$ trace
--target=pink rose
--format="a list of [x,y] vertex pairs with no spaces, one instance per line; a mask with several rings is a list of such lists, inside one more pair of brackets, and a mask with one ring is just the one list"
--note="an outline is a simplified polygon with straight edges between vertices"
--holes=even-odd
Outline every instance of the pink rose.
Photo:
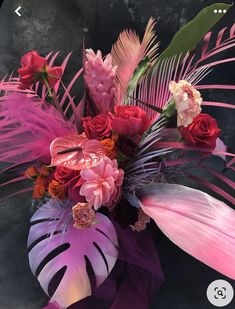
[[115,106],[115,113],[112,118],[112,128],[117,134],[122,135],[126,135],[130,136],[137,135],[141,135],[146,131],[150,124],[150,120],[147,116],[146,112],[144,111],[140,108],[136,106],[126,106],[118,105],[120,106]]
[[97,139],[99,140],[106,137],[110,137],[111,125],[111,120],[109,115],[105,114],[101,114],[92,118],[91,117],[87,117],[82,119],[83,123],[84,130],[86,135],[89,139]]
[[114,207],[118,201],[120,197],[120,188],[123,181],[124,173],[122,169],[118,169],[117,161],[106,157],[100,164],[92,168],[81,170],[81,177],[83,181],[80,191],[80,195],[85,196],[86,199],[96,210],[102,206]]
[[201,112],[201,108],[202,98],[200,92],[195,89],[191,84],[184,80],[180,80],[177,84],[175,81],[171,81],[169,85],[170,92],[172,93],[172,97],[175,102],[177,113],[177,126],[182,126],[186,127],[193,122],[193,119]]

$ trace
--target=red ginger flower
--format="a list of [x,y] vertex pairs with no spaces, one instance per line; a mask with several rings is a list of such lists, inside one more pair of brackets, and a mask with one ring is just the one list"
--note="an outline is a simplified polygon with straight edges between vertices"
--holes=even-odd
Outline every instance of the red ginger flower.
[[36,51],[32,51],[27,53],[21,58],[21,62],[22,68],[18,69],[18,72],[20,76],[21,85],[20,86],[21,89],[27,89],[37,81],[42,81],[45,83],[47,82],[50,87],[53,87],[60,78],[61,78],[63,70],[61,66],[50,67],[48,66],[47,59],[42,57]]

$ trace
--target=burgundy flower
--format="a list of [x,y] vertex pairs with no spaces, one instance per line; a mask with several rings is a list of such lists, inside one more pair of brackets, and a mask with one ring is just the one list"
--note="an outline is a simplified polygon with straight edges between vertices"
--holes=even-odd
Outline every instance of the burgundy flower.
[[80,171],[70,169],[62,166],[63,167],[56,167],[56,169],[54,175],[54,179],[61,183],[67,190],[67,193],[70,199],[76,202],[83,202],[84,198],[80,196],[79,191],[82,183],[80,175]]
[[199,114],[199,115],[195,117],[192,123],[187,127],[183,127],[180,129],[182,136],[182,138],[186,141],[195,145],[208,147],[211,148],[215,148],[216,146],[216,140],[219,136],[221,131],[218,127],[217,125],[217,121],[213,118],[207,114]]
[[111,120],[109,115],[105,114],[101,114],[92,118],[90,117],[83,118],[83,125],[86,136],[90,139],[96,139],[101,140],[99,139],[110,137],[111,127]]

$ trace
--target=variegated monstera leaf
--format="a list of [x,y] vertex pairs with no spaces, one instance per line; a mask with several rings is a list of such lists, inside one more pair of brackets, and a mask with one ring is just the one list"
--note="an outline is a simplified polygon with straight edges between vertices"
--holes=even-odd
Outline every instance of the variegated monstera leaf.
[[[63,309],[78,301],[92,294],[92,288],[100,285],[107,277],[114,266],[118,255],[118,245],[116,233],[114,226],[108,218],[102,214],[97,213],[95,223],[92,227],[88,228],[80,229],[75,228],[71,219],[71,205],[64,205],[55,200],[51,200],[36,211],[31,220],[31,226],[28,239],[29,261],[32,272],[36,276],[45,292],[49,295],[54,281],[53,294],[50,301],[56,301]],[[92,277],[96,278],[92,281]]]

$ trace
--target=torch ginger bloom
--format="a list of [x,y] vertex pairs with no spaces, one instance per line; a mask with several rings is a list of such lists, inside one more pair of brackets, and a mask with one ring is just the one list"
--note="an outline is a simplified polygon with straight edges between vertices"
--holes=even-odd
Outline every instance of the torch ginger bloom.
[[86,199],[96,210],[102,206],[109,206],[112,201],[112,209],[116,202],[117,203],[120,196],[120,188],[122,184],[123,180],[124,173],[122,169],[118,169],[117,161],[107,157],[98,165],[92,168],[85,169],[81,171],[81,179],[84,181],[81,187],[80,191],[80,195],[85,196]]
[[171,81],[169,85],[169,89],[172,94],[172,97],[175,102],[177,113],[177,126],[181,126],[186,127],[193,122],[193,119],[201,112],[201,108],[202,98],[200,92],[195,89],[191,84],[184,80],[180,80],[177,84],[175,81]]
[[85,73],[84,77],[86,85],[93,100],[97,108],[102,115],[112,110],[114,103],[114,96],[116,91],[115,84],[115,76],[117,67],[112,65],[112,58],[110,54],[107,55],[103,61],[102,54],[98,49],[97,54],[91,49],[86,49],[85,62]]

